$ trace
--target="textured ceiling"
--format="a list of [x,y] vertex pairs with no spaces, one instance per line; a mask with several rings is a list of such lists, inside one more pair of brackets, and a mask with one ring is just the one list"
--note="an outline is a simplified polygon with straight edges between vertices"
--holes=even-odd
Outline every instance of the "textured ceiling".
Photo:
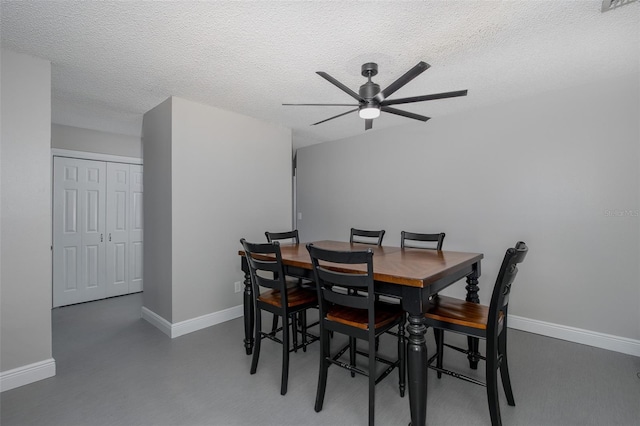
[[[323,70],[355,90],[366,80],[360,74],[361,63],[378,62],[380,72],[374,80],[383,88],[423,59],[432,67],[394,94],[392,98],[468,89],[467,97],[417,103],[398,107],[435,118],[458,111],[506,101],[522,96],[637,72],[640,65],[640,1],[602,13],[602,0],[566,1],[528,1],[246,2],[135,2],[26,2],[2,1],[1,36],[2,47],[51,60],[52,64],[52,120],[57,123],[139,136],[142,114],[173,95],[277,123],[293,129],[295,147],[364,133],[364,122],[354,113],[314,127],[310,124],[346,111],[349,107],[286,107],[281,103],[349,103],[351,98],[314,73]],[[424,123],[383,113],[374,123],[374,129],[407,124],[427,126],[433,121]]]

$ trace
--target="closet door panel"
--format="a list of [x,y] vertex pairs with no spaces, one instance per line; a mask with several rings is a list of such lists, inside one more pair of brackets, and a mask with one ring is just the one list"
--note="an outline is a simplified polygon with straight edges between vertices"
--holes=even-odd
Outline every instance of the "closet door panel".
[[81,260],[82,264],[81,284],[84,294],[81,301],[88,301],[100,299],[105,297],[105,242],[105,210],[106,166],[104,162],[85,160],[75,160],[83,163],[80,169],[80,177],[84,187],[80,194],[81,212],[82,250]]
[[128,272],[130,214],[129,197],[130,173],[128,164],[114,163],[107,163],[107,231],[106,288],[108,297],[129,293],[129,270]]
[[54,242],[53,259],[54,263],[53,280],[53,303],[54,307],[98,299],[105,297],[104,261],[105,247],[105,211],[106,165],[102,162],[56,157],[54,161],[54,195],[53,224]]
[[143,268],[143,249],[143,206],[142,202],[143,190],[143,166],[137,165],[130,165],[130,186],[131,226],[129,236],[130,245],[129,256],[129,275],[130,279],[129,288],[130,292],[138,292],[143,290],[143,278],[142,274]]

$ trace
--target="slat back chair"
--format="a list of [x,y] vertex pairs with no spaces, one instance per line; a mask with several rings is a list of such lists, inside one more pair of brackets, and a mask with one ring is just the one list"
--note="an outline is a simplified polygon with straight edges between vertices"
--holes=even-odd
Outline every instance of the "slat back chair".
[[[268,243],[249,243],[244,238],[240,240],[243,247],[249,268],[254,299],[253,300],[255,312],[254,349],[250,373],[255,374],[258,364],[262,339],[266,338],[281,344],[283,349],[282,358],[281,395],[285,395],[287,391],[289,364],[289,352],[305,346],[318,339],[312,337],[308,340],[306,321],[303,322],[302,337],[302,343],[298,345],[296,332],[293,333],[293,348],[290,348],[289,337],[290,318],[293,321],[296,314],[317,306],[317,297],[316,292],[295,286],[290,288],[286,283],[280,247],[278,242]],[[283,318],[283,326],[275,331],[282,331],[282,339],[277,338],[275,332],[269,333],[262,332],[262,325],[261,316],[263,310],[279,316]],[[262,287],[270,290],[261,293]]]
[[297,229],[293,230],[284,232],[268,232],[270,231],[264,232],[268,242],[290,240],[294,243],[299,244],[299,234]]
[[[491,421],[493,426],[501,426],[501,420],[498,393],[497,372],[500,371],[501,379],[509,406],[515,406],[508,367],[507,354],[507,316],[510,291],[518,271],[517,264],[522,263],[528,252],[528,246],[521,241],[506,251],[492,294],[490,305],[488,306],[448,297],[438,296],[432,300],[432,304],[425,316],[425,324],[434,328],[437,348],[436,354],[429,359],[429,367],[437,371],[438,378],[445,374],[486,387]],[[443,350],[445,346],[469,355],[471,351],[444,343],[444,331],[451,331],[471,337],[486,339],[486,355],[478,357],[485,361],[485,382],[443,368]],[[436,365],[432,365],[435,359]]]
[[[443,243],[445,236],[445,232],[429,234],[401,231],[401,248],[416,248],[427,249],[442,250]],[[431,245],[427,245],[427,243],[435,243],[435,246]],[[406,241],[410,241],[409,245]]]
[[[275,241],[281,242],[285,241],[300,244],[299,231],[295,229],[291,231],[279,232],[274,232],[266,231],[265,234],[267,242],[271,243]],[[286,277],[288,285],[303,285],[308,287],[312,287],[315,292],[315,284],[309,280],[305,280],[299,277]],[[278,329],[278,315],[274,315],[272,325],[272,334]],[[301,328],[303,320],[306,321],[306,319],[300,318],[298,320]],[[306,325],[306,327],[312,327],[318,323],[313,323],[315,324]],[[306,346],[304,346],[302,350],[306,352]],[[297,334],[298,327],[296,327],[296,332]]]
[[366,230],[351,228],[350,233],[350,243],[360,243],[381,246],[385,232],[385,230]]
[[[320,314],[320,327],[321,353],[318,386],[315,407],[316,412],[321,412],[325,394],[328,368],[332,365],[337,365],[350,371],[352,375],[359,374],[369,377],[369,424],[374,425],[375,385],[390,374],[394,368],[398,368],[400,394],[404,397],[405,387],[405,342],[404,333],[405,313],[396,305],[391,305],[376,301],[374,294],[373,265],[373,251],[369,249],[365,251],[336,251],[323,249],[307,243],[307,248],[311,257],[318,295]],[[377,357],[374,339],[397,325],[399,332],[394,334],[398,337],[398,358],[394,361]],[[329,335],[331,331],[349,336],[349,343],[332,356]],[[339,268],[340,264],[364,266],[365,271],[361,273],[345,273],[332,269],[331,266]],[[369,361],[367,372],[356,366],[356,354],[367,356]],[[367,342],[367,352],[359,351],[356,347],[356,338]],[[376,378],[376,361],[386,364],[388,368]],[[363,291],[356,293],[335,291],[336,287]],[[339,360],[350,348],[350,359],[348,363]],[[334,265],[329,266],[324,262],[330,262]]]
[[418,233],[403,231],[401,231],[401,248],[408,248],[427,249],[440,251],[442,248],[444,240],[446,234],[444,232],[438,233]]
[[[366,230],[351,228],[350,233],[350,243],[357,243],[373,245],[381,246],[385,234],[385,230]],[[357,289],[352,291],[357,294]]]

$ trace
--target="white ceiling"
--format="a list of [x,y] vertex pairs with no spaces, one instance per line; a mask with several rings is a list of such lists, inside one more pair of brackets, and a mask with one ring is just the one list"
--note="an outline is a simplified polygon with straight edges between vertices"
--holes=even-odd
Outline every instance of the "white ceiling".
[[[348,110],[350,107],[287,107],[281,103],[349,103],[353,99],[314,73],[323,70],[356,91],[365,80],[359,73],[364,62],[378,62],[380,72],[374,80],[383,88],[423,59],[432,67],[394,94],[392,98],[468,89],[467,97],[417,103],[398,107],[436,119],[457,111],[502,102],[536,93],[637,72],[640,65],[640,1],[602,13],[602,0],[500,1],[270,2],[183,2],[78,2],[2,1],[1,35],[2,47],[52,61],[52,120],[57,123],[139,136],[142,114],[172,95],[230,110],[292,128],[295,147],[352,136],[364,132],[364,122],[354,113],[314,127],[310,124]],[[374,129],[407,124],[427,126],[433,121],[424,123],[383,113],[374,123]]]

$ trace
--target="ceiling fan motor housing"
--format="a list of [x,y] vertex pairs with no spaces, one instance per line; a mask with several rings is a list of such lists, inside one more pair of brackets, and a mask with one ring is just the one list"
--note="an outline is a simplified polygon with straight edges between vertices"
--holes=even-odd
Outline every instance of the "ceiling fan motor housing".
[[376,96],[380,91],[380,87],[379,85],[372,82],[368,82],[359,87],[361,88],[359,90],[359,95],[363,98],[367,100],[370,100]]

